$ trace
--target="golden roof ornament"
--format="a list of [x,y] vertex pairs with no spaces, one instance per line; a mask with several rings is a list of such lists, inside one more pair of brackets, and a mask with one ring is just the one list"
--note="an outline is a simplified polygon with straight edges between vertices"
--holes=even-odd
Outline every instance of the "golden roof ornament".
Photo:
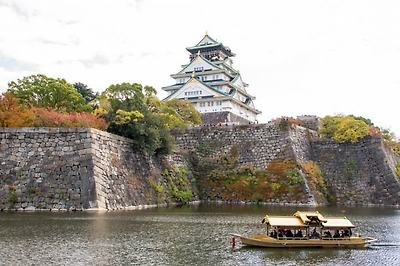
[[198,56],[200,56],[201,55],[200,50],[198,50],[197,55]]
[[194,78],[195,76],[195,71],[193,70],[191,77]]

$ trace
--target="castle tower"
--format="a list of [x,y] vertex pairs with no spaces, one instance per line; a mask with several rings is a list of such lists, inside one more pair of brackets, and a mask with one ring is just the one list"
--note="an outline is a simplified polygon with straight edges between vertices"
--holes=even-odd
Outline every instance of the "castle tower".
[[170,76],[175,79],[175,84],[170,86],[162,87],[170,94],[163,100],[182,99],[189,100],[202,115],[203,123],[208,124],[224,123],[228,122],[231,123],[246,124],[257,121],[257,115],[262,113],[255,108],[253,101],[255,97],[250,95],[246,90],[248,84],[243,81],[239,72],[232,65],[232,59],[235,55],[230,48],[215,40],[206,34],[199,43],[194,46],[186,48],[190,55],[190,62],[186,65],[177,73]]

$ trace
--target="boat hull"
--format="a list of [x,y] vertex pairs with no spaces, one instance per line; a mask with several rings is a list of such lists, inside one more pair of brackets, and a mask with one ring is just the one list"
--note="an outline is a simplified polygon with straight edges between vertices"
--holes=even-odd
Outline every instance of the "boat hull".
[[248,246],[262,247],[273,248],[342,248],[346,247],[351,248],[362,248],[369,244],[374,242],[377,240],[370,238],[354,237],[343,239],[296,239],[292,240],[284,239],[277,239],[264,235],[256,235],[251,237],[247,237],[241,236],[235,235],[240,237],[241,243]]

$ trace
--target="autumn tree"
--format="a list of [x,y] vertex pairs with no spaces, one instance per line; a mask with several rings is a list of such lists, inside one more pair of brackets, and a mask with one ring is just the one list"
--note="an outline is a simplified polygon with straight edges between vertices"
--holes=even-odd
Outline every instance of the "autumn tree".
[[0,127],[27,127],[32,126],[35,117],[33,113],[27,108],[19,104],[16,98],[13,94],[9,93],[5,93],[0,96]]
[[54,79],[41,74],[33,75],[16,80],[18,81],[13,81],[8,84],[8,91],[14,94],[22,104],[31,106],[52,108],[58,111],[75,112],[88,111],[92,109],[85,101],[81,94],[70,84],[65,79]]
[[360,139],[365,137],[369,135],[370,131],[370,127],[367,123],[366,119],[361,119],[357,117],[350,115],[348,116],[339,115],[335,116],[326,116],[321,119],[321,126],[319,132],[322,136],[328,137],[333,139],[338,142],[347,142],[349,141],[353,143],[357,142]]

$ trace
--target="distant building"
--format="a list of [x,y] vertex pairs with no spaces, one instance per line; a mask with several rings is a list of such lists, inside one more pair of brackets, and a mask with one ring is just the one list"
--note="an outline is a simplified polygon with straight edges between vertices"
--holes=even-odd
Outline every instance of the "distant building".
[[203,119],[203,123],[209,124],[222,123],[236,123],[243,124],[257,121],[257,115],[262,113],[254,107],[253,101],[255,97],[249,94],[246,90],[248,84],[243,81],[239,72],[233,68],[231,57],[236,56],[230,49],[230,48],[215,40],[206,34],[199,43],[192,47],[185,48],[190,52],[190,63],[186,65],[177,73],[170,76],[176,80],[174,85],[163,87],[169,94],[164,100],[179,99],[189,100],[202,115]]

